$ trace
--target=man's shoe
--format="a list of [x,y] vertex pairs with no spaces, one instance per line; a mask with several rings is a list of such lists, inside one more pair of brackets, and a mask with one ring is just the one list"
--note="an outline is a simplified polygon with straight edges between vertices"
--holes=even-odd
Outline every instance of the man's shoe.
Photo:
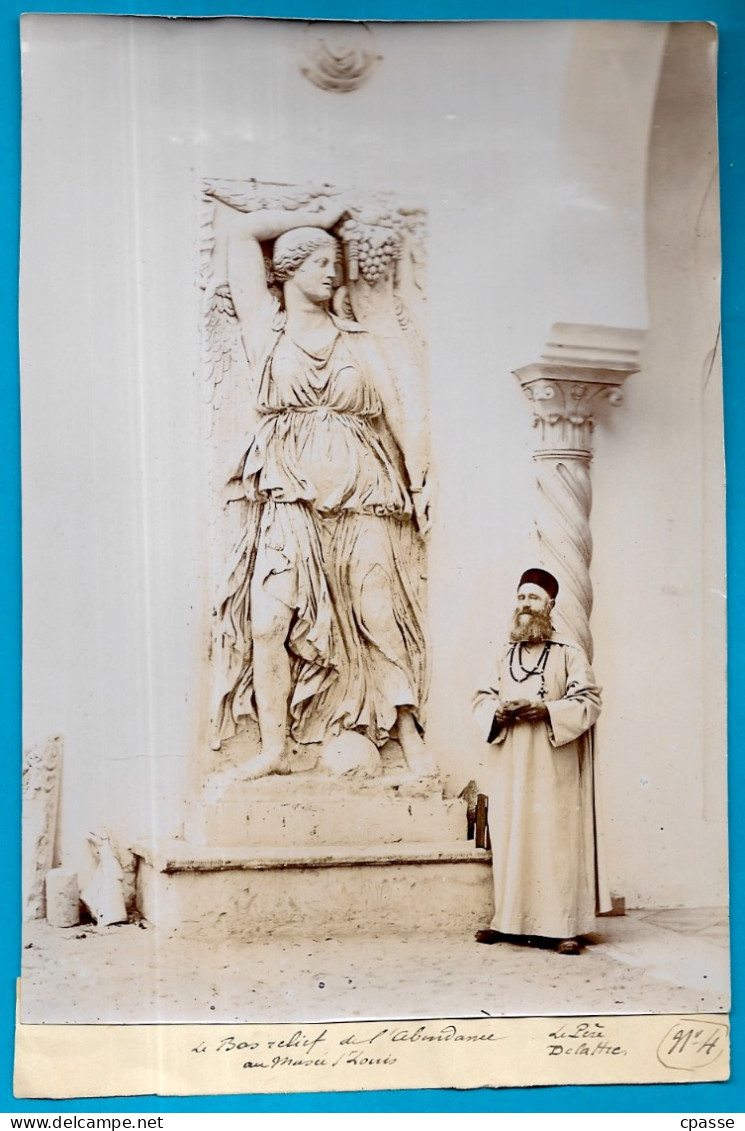
[[489,929],[484,929],[476,932],[474,938],[479,943],[490,945],[503,941],[503,935],[499,932]]
[[559,942],[556,948],[557,953],[564,955],[581,955],[581,950],[580,945],[576,939],[566,939],[559,941]]

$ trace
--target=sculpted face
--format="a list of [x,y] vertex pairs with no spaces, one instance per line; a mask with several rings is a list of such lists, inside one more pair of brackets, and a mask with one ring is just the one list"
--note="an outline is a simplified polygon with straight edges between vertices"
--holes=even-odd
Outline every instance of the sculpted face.
[[336,245],[330,243],[311,252],[294,272],[288,282],[297,288],[303,296],[315,303],[326,302],[331,296],[337,281],[338,257]]

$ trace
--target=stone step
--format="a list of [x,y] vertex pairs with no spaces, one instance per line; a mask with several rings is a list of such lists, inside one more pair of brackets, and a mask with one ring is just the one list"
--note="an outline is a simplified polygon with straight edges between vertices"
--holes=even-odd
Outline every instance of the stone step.
[[150,922],[166,931],[249,939],[273,934],[298,937],[409,932],[417,930],[475,929],[488,923],[493,912],[490,854],[465,841],[354,846],[348,845],[307,847],[283,846],[206,847],[183,841],[174,840],[158,843],[145,840],[132,847],[137,859],[137,899],[139,912]]
[[184,836],[191,843],[203,845],[271,846],[376,845],[399,842],[435,843],[467,839],[466,803],[462,799],[444,798],[442,784],[434,778],[422,779],[405,772],[387,773],[374,779],[339,779],[312,772],[270,776],[252,781],[240,780],[240,768],[211,776],[185,807]]
[[205,845],[275,846],[376,845],[399,842],[426,843],[465,840],[467,836],[466,808],[463,801],[438,797],[406,797],[390,792],[377,795],[373,793],[315,798],[311,802],[300,800],[227,799],[217,804],[196,801],[188,803],[185,812],[184,834],[191,843]]

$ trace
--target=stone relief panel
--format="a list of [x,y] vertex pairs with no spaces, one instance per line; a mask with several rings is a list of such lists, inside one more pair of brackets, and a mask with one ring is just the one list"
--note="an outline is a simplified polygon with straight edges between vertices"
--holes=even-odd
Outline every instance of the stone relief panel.
[[426,778],[435,774],[435,760],[425,741],[429,660],[425,605],[426,540],[432,518],[425,331],[425,212],[388,194],[343,192],[329,186],[304,187],[217,180],[205,183],[201,281],[205,296],[203,336],[211,459],[210,568],[214,605],[210,663],[213,691],[210,713],[212,770],[241,779],[316,769],[334,774],[378,777],[387,769]]
[[22,776],[24,832],[23,897],[25,919],[43,918],[46,912],[45,881],[48,872],[54,865],[63,754],[63,739],[55,735],[42,745],[28,748],[24,751]]

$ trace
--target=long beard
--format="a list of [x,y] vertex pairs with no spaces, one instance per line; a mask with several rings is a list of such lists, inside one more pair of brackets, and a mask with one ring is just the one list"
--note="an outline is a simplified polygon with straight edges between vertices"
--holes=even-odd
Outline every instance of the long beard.
[[526,642],[531,643],[544,641],[550,638],[552,634],[552,625],[549,611],[521,615],[518,611],[514,614],[510,636],[510,640],[514,642]]

